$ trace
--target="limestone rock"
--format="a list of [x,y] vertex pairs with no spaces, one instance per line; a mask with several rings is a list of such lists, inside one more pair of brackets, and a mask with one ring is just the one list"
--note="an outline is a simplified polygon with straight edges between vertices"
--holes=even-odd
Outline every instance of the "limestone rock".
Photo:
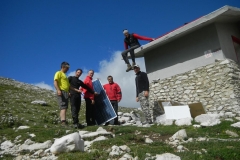
[[231,125],[233,127],[240,128],[240,122],[238,122]]
[[201,114],[203,115],[198,115],[200,116],[195,117],[195,121],[202,124],[199,125],[204,126],[213,126],[221,123],[220,118],[219,120],[220,116],[217,114]]
[[176,139],[180,140],[184,140],[183,139],[187,138],[187,134],[185,129],[181,129],[183,130],[180,130],[174,134],[171,138],[174,140],[178,140]]
[[157,155],[156,156],[156,160],[181,160],[181,158],[180,157],[170,153],[163,153],[165,154]]
[[36,101],[32,101],[31,104],[39,104],[43,106],[46,106],[48,104],[44,101],[40,100],[34,100]]
[[84,151],[84,141],[82,140],[80,135],[78,134],[80,133],[73,133],[68,135],[61,137],[63,138],[57,139],[56,139],[54,143],[51,147],[50,150],[53,154],[57,154],[62,152],[79,151]]
[[231,136],[232,137],[239,137],[239,135],[237,133],[227,130],[226,133],[227,134]]
[[127,122],[131,120],[131,117],[119,117],[119,122],[123,123]]
[[120,149],[125,152],[130,152],[131,150],[127,145],[123,145],[118,147],[120,148]]
[[14,144],[10,141],[3,141],[5,142],[1,143],[1,150],[5,150],[14,146]]
[[152,141],[151,139],[147,137],[145,140],[145,144],[146,143],[150,144],[153,143],[153,139]]
[[120,159],[117,160],[133,160],[133,157],[129,154],[128,153],[124,154]]
[[124,152],[122,151],[121,151],[119,147],[115,145],[113,147],[112,145],[112,150],[109,154],[109,156],[117,156],[122,154]]
[[182,118],[184,119],[179,119],[175,121],[175,123],[177,126],[181,126],[186,125],[188,126],[192,124],[191,121],[194,119],[190,118]]
[[172,125],[174,120],[170,119],[166,119],[166,115],[164,114],[162,115],[161,115],[157,117],[156,118],[156,123],[163,125],[166,125],[164,126],[168,125]]
[[28,126],[20,126],[17,128],[18,130],[23,129],[27,129],[31,127]]
[[49,148],[52,144],[53,143],[49,140],[43,143],[34,143],[29,145],[24,143],[25,144],[23,144],[19,147],[19,151],[22,151],[27,150],[31,152],[32,151],[36,150],[45,149]]
[[108,139],[109,138],[103,137],[105,136],[101,136],[99,137],[98,137],[91,142],[93,142],[100,141]]
[[231,62],[227,59],[225,60],[220,63],[221,65],[228,64]]
[[25,140],[24,144],[29,145],[36,143],[30,139],[26,139],[28,140]]
[[86,138],[95,137],[99,135],[99,133],[97,132],[92,132],[85,134],[81,135],[81,138]]

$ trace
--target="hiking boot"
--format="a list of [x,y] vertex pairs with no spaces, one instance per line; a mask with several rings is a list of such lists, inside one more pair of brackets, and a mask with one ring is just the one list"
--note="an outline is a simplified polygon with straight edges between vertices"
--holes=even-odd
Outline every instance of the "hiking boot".
[[143,121],[142,123],[141,121],[142,125],[148,124],[148,122],[147,121]]
[[150,124],[149,125],[154,123],[150,120],[149,120],[147,121],[142,122],[142,125]]
[[83,129],[85,126],[81,124],[77,123],[79,124],[74,124],[74,128],[77,129]]
[[62,127],[67,127],[68,125],[69,124],[65,121],[62,121],[61,124]]
[[64,125],[68,125],[68,122],[65,120],[61,120],[61,122],[60,123]]
[[132,67],[133,69],[135,64],[136,66],[136,63],[134,62],[132,62]]
[[106,126],[110,125],[109,124],[109,122],[107,122],[103,125]]
[[132,70],[132,66],[129,64],[127,64],[127,67],[126,72],[130,72],[128,71]]
[[149,119],[148,124],[153,124],[152,120],[150,120]]

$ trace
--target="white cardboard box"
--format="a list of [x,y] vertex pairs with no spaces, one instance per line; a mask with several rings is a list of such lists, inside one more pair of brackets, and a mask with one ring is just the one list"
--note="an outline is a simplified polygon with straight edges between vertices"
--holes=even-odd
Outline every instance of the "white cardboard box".
[[178,119],[187,118],[191,118],[190,109],[188,105],[185,105],[181,106],[164,106],[165,116],[166,114],[166,119]]

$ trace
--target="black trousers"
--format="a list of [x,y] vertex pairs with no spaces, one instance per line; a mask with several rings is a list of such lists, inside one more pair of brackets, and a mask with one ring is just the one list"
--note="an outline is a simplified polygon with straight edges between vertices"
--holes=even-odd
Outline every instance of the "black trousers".
[[86,118],[87,126],[95,125],[96,124],[95,119],[95,105],[92,104],[92,100],[89,98],[85,98],[86,106]]
[[[114,125],[118,125],[118,101],[110,101],[112,105],[117,116],[113,121],[115,121],[113,123]],[[112,122],[109,123],[112,124]]]
[[132,46],[132,47],[122,52],[122,54],[123,60],[124,60],[126,64],[130,64],[128,59],[127,56],[127,55],[129,51],[133,62],[135,62],[135,58],[134,49],[138,48],[139,47],[141,46],[137,45],[136,46]]
[[77,124],[79,123],[79,119],[78,119],[81,103],[81,98],[80,94],[71,94],[70,99],[71,106],[71,110],[73,122],[73,124]]

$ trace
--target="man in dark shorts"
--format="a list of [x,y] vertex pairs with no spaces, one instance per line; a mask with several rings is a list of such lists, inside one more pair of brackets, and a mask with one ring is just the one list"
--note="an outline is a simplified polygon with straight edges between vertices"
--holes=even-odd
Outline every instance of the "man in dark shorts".
[[61,70],[56,72],[54,78],[54,86],[57,92],[57,98],[59,103],[60,113],[61,125],[65,126],[66,124],[66,114],[68,106],[69,89],[70,85],[67,77],[65,73],[69,70],[70,66],[69,63],[65,62],[62,62],[61,65]]

